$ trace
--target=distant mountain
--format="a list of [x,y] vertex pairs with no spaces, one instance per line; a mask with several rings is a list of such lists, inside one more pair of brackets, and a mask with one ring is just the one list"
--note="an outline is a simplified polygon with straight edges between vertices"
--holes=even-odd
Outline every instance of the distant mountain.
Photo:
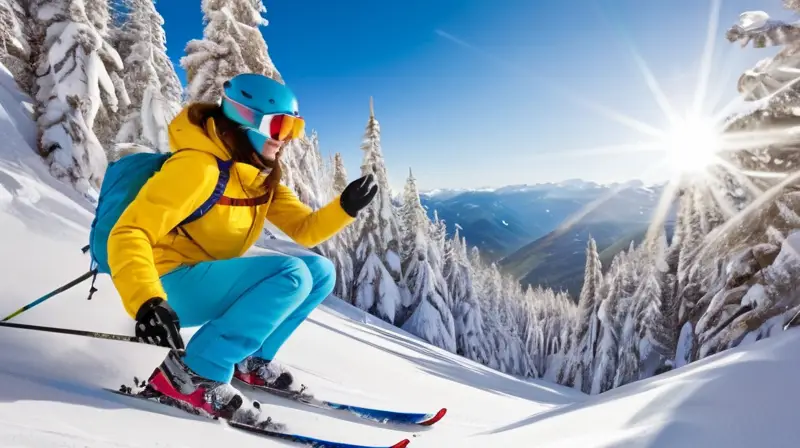
[[599,222],[612,224],[622,223],[612,234],[619,236],[639,228],[632,223],[646,223],[658,201],[662,186],[646,187],[639,181],[606,185],[573,179],[564,182],[509,186],[495,189],[486,188],[471,190],[436,190],[421,193],[421,200],[431,217],[436,209],[440,217],[446,221],[449,234],[453,233],[456,223],[462,228],[461,232],[470,246],[477,246],[486,259],[494,261],[510,255],[553,231],[566,219],[593,204],[609,198],[585,217],[587,224]]
[[[649,223],[642,221],[594,221],[590,219],[580,221],[567,229],[559,229],[527,245],[500,261],[501,270],[517,277],[523,285],[541,285],[560,290],[567,290],[575,299],[579,295],[583,282],[585,262],[585,252],[589,235],[593,237],[596,241],[604,273],[613,259],[619,252],[628,249],[632,241],[637,245],[642,243]],[[674,226],[674,221],[668,221],[665,226],[670,239]]]

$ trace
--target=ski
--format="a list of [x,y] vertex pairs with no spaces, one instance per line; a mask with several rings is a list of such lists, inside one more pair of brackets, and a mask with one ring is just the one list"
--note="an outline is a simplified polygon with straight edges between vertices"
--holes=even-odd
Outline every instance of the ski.
[[308,405],[317,408],[349,413],[364,419],[386,424],[390,423],[426,426],[431,426],[439,421],[445,416],[447,409],[443,407],[435,413],[419,413],[401,412],[368,408],[323,400],[317,399],[312,395],[305,392],[305,385],[298,391],[285,390],[273,388],[266,386],[251,385],[236,378],[237,383],[253,389]]
[[[204,417],[212,421],[221,421],[232,428],[256,435],[287,441],[315,448],[405,448],[410,444],[410,440],[404,439],[393,445],[382,445],[378,446],[353,444],[331,441],[293,433],[238,421],[225,419],[209,415],[202,411],[164,396],[156,397],[148,397],[136,393],[108,388],[103,388],[103,390],[122,396],[179,409],[192,415]],[[285,428],[285,425],[268,420],[266,424],[268,426]]]

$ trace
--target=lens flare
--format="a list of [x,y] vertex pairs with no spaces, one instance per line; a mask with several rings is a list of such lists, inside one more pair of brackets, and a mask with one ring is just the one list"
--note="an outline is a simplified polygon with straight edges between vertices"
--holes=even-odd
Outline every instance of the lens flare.
[[689,116],[677,120],[670,131],[665,136],[665,143],[668,156],[671,165],[676,174],[701,172],[716,162],[716,154],[721,150],[721,136],[716,123],[709,118],[696,116]]

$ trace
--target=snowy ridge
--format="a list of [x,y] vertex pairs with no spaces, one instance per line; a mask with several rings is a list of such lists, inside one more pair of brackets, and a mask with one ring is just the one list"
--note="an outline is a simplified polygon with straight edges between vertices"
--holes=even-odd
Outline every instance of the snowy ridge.
[[445,188],[440,188],[429,190],[421,190],[419,195],[430,197],[436,197],[441,199],[445,197],[452,197],[462,193],[471,192],[498,193],[498,194],[511,193],[518,193],[530,191],[541,191],[555,189],[582,190],[587,189],[617,189],[636,188],[647,190],[660,187],[662,184],[646,185],[641,180],[633,180],[625,182],[600,183],[578,179],[569,179],[565,181],[530,184],[512,185],[500,187],[462,188],[449,189]]

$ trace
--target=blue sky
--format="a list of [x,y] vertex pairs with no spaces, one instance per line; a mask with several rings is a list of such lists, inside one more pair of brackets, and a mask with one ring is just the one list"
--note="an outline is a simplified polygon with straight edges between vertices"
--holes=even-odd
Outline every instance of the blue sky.
[[[318,130],[323,155],[342,152],[351,179],[358,175],[362,155],[359,147],[368,116],[369,96],[375,97],[376,115],[381,124],[383,148],[393,188],[401,188],[410,166],[421,189],[483,187],[556,181],[572,178],[609,182],[640,178],[648,182],[663,180],[669,174],[663,169],[642,173],[664,155],[656,153],[586,154],[585,149],[638,142],[649,138],[585,104],[597,104],[663,129],[667,122],[634,60],[632,47],[647,64],[675,108],[684,109],[691,103],[707,30],[711,0],[672,0],[668,2],[632,0],[576,0],[565,2],[541,2],[530,0],[407,0],[401,3],[358,0],[343,2],[265,0],[269,25],[262,29],[271,56],[281,74],[299,97],[301,110],[311,128]],[[722,2],[710,87],[718,108],[736,96],[735,84],[742,71],[776,50],[743,49],[724,40],[724,32],[745,10],[762,9],[779,18],[791,18],[778,0],[729,0]],[[156,4],[165,21],[168,52],[184,82],[186,78],[178,63],[188,39],[201,38],[203,26],[199,0],[158,0]],[[713,98],[705,102],[713,110]]]

